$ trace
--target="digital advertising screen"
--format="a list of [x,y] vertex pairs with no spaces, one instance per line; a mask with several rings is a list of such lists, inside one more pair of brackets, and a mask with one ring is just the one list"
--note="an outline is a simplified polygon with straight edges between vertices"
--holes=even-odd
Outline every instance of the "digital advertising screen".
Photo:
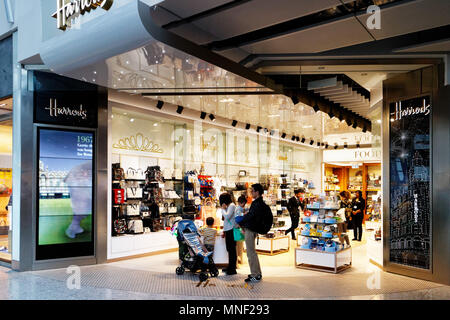
[[37,259],[46,259],[87,255],[93,254],[93,227],[94,207],[93,203],[94,187],[94,132],[50,129],[40,128],[38,136],[39,155],[38,190]]

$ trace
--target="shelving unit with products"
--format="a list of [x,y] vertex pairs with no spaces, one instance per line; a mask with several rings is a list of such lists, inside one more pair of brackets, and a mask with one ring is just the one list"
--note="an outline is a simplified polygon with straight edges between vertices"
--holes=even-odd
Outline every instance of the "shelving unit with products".
[[344,247],[332,239],[339,239],[337,224],[341,219],[335,215],[339,208],[336,201],[326,201],[316,202],[311,205],[308,205],[301,219],[302,229],[298,238],[301,239],[299,245],[295,251],[295,264],[297,268],[337,273],[351,267],[352,263],[352,254],[351,247]]

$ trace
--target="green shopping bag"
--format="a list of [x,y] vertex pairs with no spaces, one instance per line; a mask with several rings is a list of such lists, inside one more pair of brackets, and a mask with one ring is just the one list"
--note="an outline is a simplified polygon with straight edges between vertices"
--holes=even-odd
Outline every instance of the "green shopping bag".
[[245,240],[245,236],[241,229],[242,228],[234,228],[233,231],[234,239],[236,242],[243,241]]

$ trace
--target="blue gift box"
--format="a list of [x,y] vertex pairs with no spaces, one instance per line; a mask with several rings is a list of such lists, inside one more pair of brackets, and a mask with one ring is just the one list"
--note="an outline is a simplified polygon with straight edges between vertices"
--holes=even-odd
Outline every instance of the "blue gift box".
[[333,237],[333,233],[331,232],[323,232],[322,235],[322,237],[328,238],[332,238]]

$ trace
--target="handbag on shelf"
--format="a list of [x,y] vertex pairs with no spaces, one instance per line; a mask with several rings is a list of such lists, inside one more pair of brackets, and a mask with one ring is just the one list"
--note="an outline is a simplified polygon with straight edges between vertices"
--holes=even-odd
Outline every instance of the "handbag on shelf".
[[127,232],[127,223],[125,219],[115,219],[113,222],[113,234],[117,235],[124,234]]
[[124,170],[119,166],[121,165],[117,163],[112,165],[113,169],[113,180],[116,181],[124,180],[125,179],[125,175]]
[[167,213],[168,211],[168,203],[163,203],[165,204],[161,204],[160,203],[159,208],[160,213]]
[[125,190],[123,189],[113,189],[114,200],[114,204],[123,204],[125,201]]
[[171,203],[169,207],[168,208],[168,213],[177,213],[177,208],[174,203]]
[[142,188],[132,187],[128,187],[126,190],[127,198],[130,199],[142,199],[143,195],[142,192]]
[[140,214],[140,204],[130,204],[128,205],[127,206],[126,215],[129,216],[139,216]]
[[143,224],[142,220],[136,219],[134,220],[128,220],[127,223],[128,233],[135,234],[142,233],[144,232],[143,228]]

